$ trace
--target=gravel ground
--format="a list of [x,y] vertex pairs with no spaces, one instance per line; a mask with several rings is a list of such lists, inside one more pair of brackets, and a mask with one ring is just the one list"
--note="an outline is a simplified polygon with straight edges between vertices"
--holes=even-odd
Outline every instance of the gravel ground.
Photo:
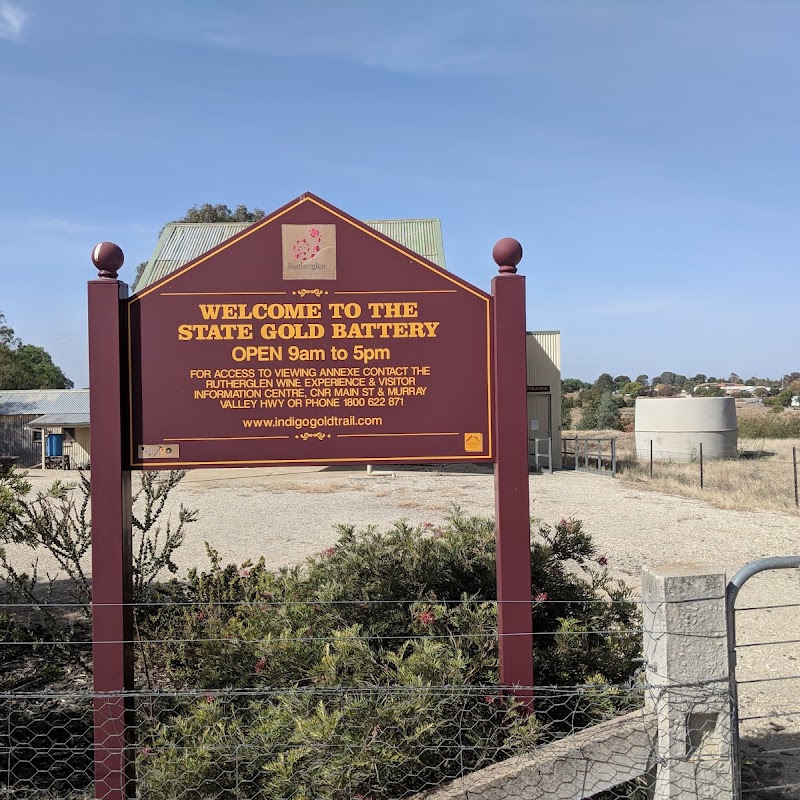
[[[470,514],[491,515],[494,509],[493,476],[487,471],[398,469],[395,476],[366,476],[364,471],[316,468],[247,469],[192,471],[171,496],[169,510],[174,517],[178,502],[201,512],[176,558],[182,569],[207,565],[205,541],[220,552],[224,564],[264,556],[270,567],[298,563],[335,543],[337,523],[388,525],[402,517],[412,523],[441,523],[454,503]],[[774,512],[744,512],[715,508],[701,501],[650,492],[631,483],[584,473],[567,472],[530,476],[532,514],[550,524],[565,516],[581,519],[613,573],[638,588],[642,566],[678,562],[714,564],[730,576],[745,563],[767,556],[800,554],[800,524],[798,518]],[[800,748],[800,677],[794,679],[741,685],[741,717],[771,717],[744,722],[744,729],[759,763],[766,765],[768,781],[800,781],[799,758],[768,754],[773,749]],[[740,612],[737,636],[740,644],[798,639],[800,607]],[[800,648],[796,643],[740,649],[738,678],[743,681],[765,677],[800,676]],[[786,570],[762,574],[750,580],[740,594],[737,608],[800,603],[798,572]],[[35,490],[45,488],[56,474],[30,471]],[[28,554],[8,548],[14,560],[23,565]],[[795,716],[775,717],[774,712],[795,712]]]

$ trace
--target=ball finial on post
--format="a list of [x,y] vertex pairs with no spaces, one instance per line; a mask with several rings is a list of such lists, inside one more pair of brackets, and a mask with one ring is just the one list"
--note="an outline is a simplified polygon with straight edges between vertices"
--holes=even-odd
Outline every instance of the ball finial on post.
[[495,262],[498,265],[500,274],[515,274],[517,271],[517,266],[522,259],[523,251],[521,244],[514,238],[506,237],[497,241],[493,248],[492,255]]
[[117,279],[117,274],[124,262],[124,255],[122,250],[119,246],[112,242],[105,241],[96,245],[92,251],[92,259],[93,263],[98,270],[100,278]]

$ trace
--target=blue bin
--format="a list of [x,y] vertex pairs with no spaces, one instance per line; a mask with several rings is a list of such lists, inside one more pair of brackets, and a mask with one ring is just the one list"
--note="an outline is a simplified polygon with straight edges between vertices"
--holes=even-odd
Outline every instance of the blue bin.
[[46,457],[50,458],[63,456],[63,434],[48,434],[46,442]]

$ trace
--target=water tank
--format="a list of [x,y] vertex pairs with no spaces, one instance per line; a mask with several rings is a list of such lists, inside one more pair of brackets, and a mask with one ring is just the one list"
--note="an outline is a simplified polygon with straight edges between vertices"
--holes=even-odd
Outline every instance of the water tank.
[[52,433],[47,435],[46,444],[46,457],[50,458],[57,457],[61,457],[63,454],[63,435]]
[[683,398],[637,398],[635,410],[635,438],[637,457],[649,460],[651,441],[654,459],[665,461],[688,461],[697,459],[702,442],[704,458],[721,458],[734,456],[738,441],[738,427],[734,397],[699,398],[687,397]]

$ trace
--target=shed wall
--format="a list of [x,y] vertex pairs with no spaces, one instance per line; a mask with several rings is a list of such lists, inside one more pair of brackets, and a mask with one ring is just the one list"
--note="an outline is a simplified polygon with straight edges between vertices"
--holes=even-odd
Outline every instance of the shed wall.
[[90,427],[79,427],[74,429],[74,445],[75,459],[81,459],[74,464],[83,468],[88,468],[90,460]]
[[34,442],[34,432],[26,429],[26,425],[40,415],[35,414],[31,415],[0,415],[0,455],[18,456],[17,467],[33,467],[41,462],[41,446],[38,442]]
[[[527,385],[537,387],[550,386],[550,392],[529,392],[527,396],[528,400],[528,425],[529,453],[533,453],[534,437],[545,438],[549,435],[552,439],[553,468],[561,469],[561,437],[560,420],[561,398],[561,364],[560,331],[543,331],[541,332],[528,332],[526,352],[527,356]],[[531,420],[539,420],[539,431],[531,430]]]

